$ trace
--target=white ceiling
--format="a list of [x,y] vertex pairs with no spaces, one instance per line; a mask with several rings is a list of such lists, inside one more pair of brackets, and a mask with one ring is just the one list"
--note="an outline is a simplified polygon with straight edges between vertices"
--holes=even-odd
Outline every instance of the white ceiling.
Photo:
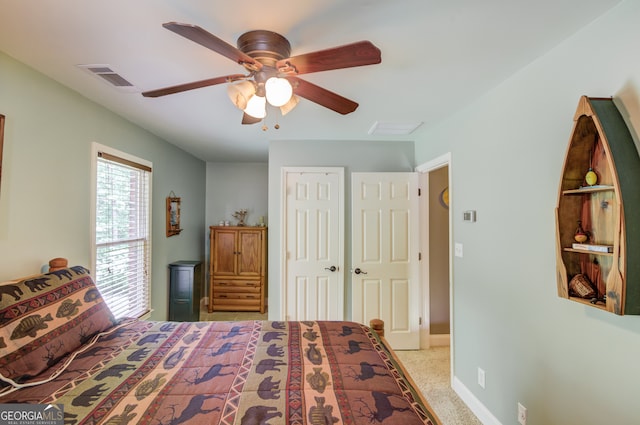
[[[266,162],[269,140],[417,140],[425,129],[465,106],[561,42],[622,0],[273,0],[267,1],[177,0],[0,0],[0,50],[205,161]],[[309,74],[300,77],[361,104],[355,112],[344,116],[304,99],[291,113],[278,119],[281,129],[274,129],[276,110],[266,118],[267,131],[261,131],[261,124],[241,125],[242,112],[233,106],[227,96],[225,84],[157,98],[143,98],[139,92],[229,74],[246,73],[242,66],[162,27],[162,23],[173,21],[197,25],[234,46],[239,35],[252,29],[265,29],[281,33],[292,43],[292,56],[368,39],[382,50],[382,64]],[[78,64],[108,64],[136,87],[138,92],[123,92],[79,68]],[[376,120],[395,123],[424,122],[418,130],[407,136],[372,136],[367,133]]]

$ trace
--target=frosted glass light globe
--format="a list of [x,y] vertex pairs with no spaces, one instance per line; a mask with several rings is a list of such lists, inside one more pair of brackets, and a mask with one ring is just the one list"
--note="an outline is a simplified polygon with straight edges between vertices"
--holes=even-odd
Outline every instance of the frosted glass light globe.
[[247,107],[248,101],[256,92],[256,89],[253,83],[249,81],[243,81],[236,84],[228,85],[227,88],[228,95],[231,100],[235,106],[242,110],[243,110]]
[[285,105],[290,99],[293,93],[292,85],[285,78],[271,77],[266,81],[265,85],[266,97],[268,102],[275,107],[279,107]]
[[259,119],[263,119],[266,115],[266,102],[265,97],[254,95],[249,100],[247,103],[247,106],[244,110],[244,112],[253,117]]

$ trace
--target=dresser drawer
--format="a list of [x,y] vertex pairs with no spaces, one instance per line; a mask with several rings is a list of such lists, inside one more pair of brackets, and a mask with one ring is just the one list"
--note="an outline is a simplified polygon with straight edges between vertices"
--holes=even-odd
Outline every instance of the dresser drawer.
[[235,292],[256,293],[260,293],[261,289],[261,280],[214,280],[213,285],[214,293],[219,292]]
[[213,310],[228,310],[232,311],[236,310],[241,311],[257,311],[261,310],[261,303],[260,294],[248,294],[226,293],[222,293],[214,295],[212,306]]
[[228,292],[222,292],[214,291],[214,305],[217,300],[223,301],[226,303],[233,302],[233,300],[255,301],[259,303],[260,299],[260,293],[250,293]]

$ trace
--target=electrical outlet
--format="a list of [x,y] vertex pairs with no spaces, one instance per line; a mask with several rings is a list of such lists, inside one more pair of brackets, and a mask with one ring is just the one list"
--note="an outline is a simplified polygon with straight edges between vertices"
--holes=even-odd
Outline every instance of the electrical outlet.
[[519,401],[518,403],[518,420],[519,424],[524,425],[526,425],[527,417],[527,410],[525,406],[523,406]]
[[482,368],[478,367],[477,374],[478,372],[478,385],[483,388],[485,388],[485,372]]

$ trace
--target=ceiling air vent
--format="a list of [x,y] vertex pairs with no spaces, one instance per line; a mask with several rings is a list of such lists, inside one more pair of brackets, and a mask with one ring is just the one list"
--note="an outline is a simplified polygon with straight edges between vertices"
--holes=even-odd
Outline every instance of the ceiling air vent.
[[139,91],[136,87],[115,71],[114,71],[110,65],[100,64],[87,64],[85,65],[78,65],[78,67],[87,71],[101,78],[119,90],[128,91]]
[[376,121],[369,130],[367,134],[374,135],[406,135],[410,134],[418,128],[423,122],[407,122],[403,123],[395,122],[390,122]]

